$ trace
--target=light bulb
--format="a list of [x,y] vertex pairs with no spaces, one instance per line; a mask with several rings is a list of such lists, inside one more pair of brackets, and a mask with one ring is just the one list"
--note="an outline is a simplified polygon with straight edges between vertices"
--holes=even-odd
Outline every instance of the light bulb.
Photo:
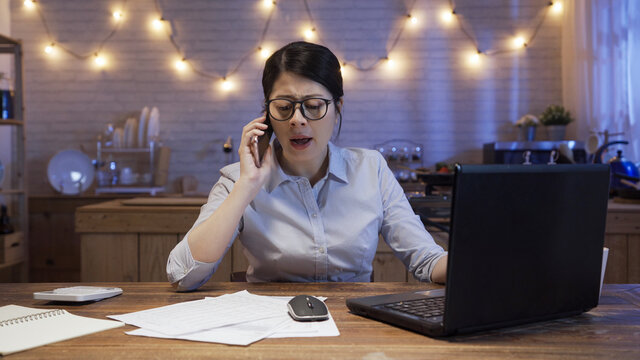
[[266,59],[270,56],[271,52],[270,53],[269,49],[262,47],[260,47],[258,48],[260,56],[264,59]]
[[113,14],[114,19],[117,21],[121,20],[123,16],[123,13],[119,11],[114,11]]
[[390,70],[391,70],[395,69],[396,65],[396,61],[395,60],[388,57],[386,57],[386,67]]
[[343,63],[340,67],[340,71],[343,78],[345,78],[349,76],[349,71],[346,63]]
[[515,48],[522,48],[527,46],[527,44],[525,38],[521,36],[518,36],[513,39],[513,44]]
[[441,20],[446,24],[448,24],[452,22],[453,20],[454,14],[453,10],[445,10],[441,12]]
[[95,54],[94,62],[98,67],[102,67],[106,65],[106,61],[104,57],[100,56],[99,54]]
[[161,19],[154,19],[152,22],[153,27],[157,30],[161,30],[163,28],[164,24],[163,22],[164,20],[160,18]]
[[276,1],[272,0],[263,0],[263,7],[267,9],[269,9],[276,5]]
[[175,62],[175,66],[177,70],[182,71],[186,69],[186,60],[184,59],[180,59],[182,60],[178,60]]
[[561,13],[563,9],[563,5],[562,2],[558,1],[554,1],[551,5],[551,11],[555,14],[559,14]]
[[418,19],[410,14],[408,14],[407,17],[408,21],[412,26],[416,26],[418,23]]
[[315,28],[310,28],[304,31],[304,36],[306,40],[312,40],[315,36]]
[[31,0],[25,0],[23,4],[24,4],[25,7],[29,9],[33,9],[35,6],[35,1]]
[[230,91],[233,87],[233,83],[229,80],[227,78],[223,78],[222,81],[221,86],[222,90],[226,91]]
[[479,65],[481,58],[481,53],[480,51],[476,51],[476,52],[470,54],[468,58],[468,61],[469,65],[474,66],[475,66]]
[[45,53],[48,54],[52,54],[54,50],[54,45],[53,43],[51,44],[46,46],[44,50]]

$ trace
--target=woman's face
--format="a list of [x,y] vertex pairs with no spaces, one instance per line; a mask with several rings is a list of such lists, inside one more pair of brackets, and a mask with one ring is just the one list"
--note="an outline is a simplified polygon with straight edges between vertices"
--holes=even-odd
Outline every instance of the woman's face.
[[[293,115],[289,120],[281,121],[270,119],[274,132],[282,146],[284,159],[291,165],[306,163],[323,163],[327,153],[327,145],[332,135],[334,127],[338,119],[336,104],[332,101],[328,106],[326,115],[319,120],[308,120],[301,114],[301,105],[297,104]],[[269,100],[276,99],[285,99],[296,101],[312,98],[332,99],[331,93],[322,85],[304,77],[288,72],[283,72],[275,82]]]

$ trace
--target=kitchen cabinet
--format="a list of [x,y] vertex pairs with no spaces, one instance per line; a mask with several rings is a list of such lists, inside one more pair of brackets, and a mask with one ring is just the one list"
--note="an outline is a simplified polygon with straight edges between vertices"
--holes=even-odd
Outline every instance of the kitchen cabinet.
[[[6,134],[9,138],[8,155],[1,158],[7,161],[0,170],[5,175],[0,177],[0,203],[7,206],[7,214],[11,219],[11,223],[14,232],[7,234],[0,234],[0,281],[14,282],[27,281],[28,277],[28,258],[26,253],[28,234],[27,201],[25,159],[25,120],[23,102],[23,92],[22,47],[21,42],[0,34],[0,54],[10,55],[13,73],[10,77],[10,87],[14,91],[3,94],[3,110],[0,119],[0,126],[4,140]],[[8,144],[2,144],[3,153],[5,148]]]
[[605,246],[610,248],[604,281],[606,283],[640,283],[640,203],[629,200],[616,199],[609,202],[605,235]]
[[80,281],[80,235],[75,232],[75,210],[79,207],[124,197],[120,195],[87,195],[78,196],[56,195],[30,195],[28,200],[29,218],[29,239],[28,243],[29,265],[29,282],[75,282]]

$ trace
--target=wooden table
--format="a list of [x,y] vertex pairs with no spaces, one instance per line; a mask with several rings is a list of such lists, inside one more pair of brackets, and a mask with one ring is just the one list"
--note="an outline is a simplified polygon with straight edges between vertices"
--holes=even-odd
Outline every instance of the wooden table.
[[0,284],[0,306],[10,304],[42,308],[63,308],[75,314],[99,318],[112,314],[119,314],[243,290],[262,295],[292,295],[307,293],[328,297],[327,304],[341,333],[340,337],[264,339],[247,347],[231,346],[218,344],[128,336],[123,333],[136,328],[130,325],[13,354],[9,359],[136,358],[222,358],[226,359],[257,358],[386,359],[434,358],[497,359],[640,359],[640,284],[626,285],[605,285],[599,306],[587,313],[574,317],[443,339],[434,339],[348,313],[345,303],[345,298],[438,287],[434,285],[403,283],[313,283],[301,284],[279,283],[208,283],[199,291],[188,293],[177,293],[166,283],[142,283],[120,282],[100,284],[121,287],[124,291],[123,295],[98,302],[81,305],[61,305],[33,299],[32,292],[70,285],[58,283],[34,284]]

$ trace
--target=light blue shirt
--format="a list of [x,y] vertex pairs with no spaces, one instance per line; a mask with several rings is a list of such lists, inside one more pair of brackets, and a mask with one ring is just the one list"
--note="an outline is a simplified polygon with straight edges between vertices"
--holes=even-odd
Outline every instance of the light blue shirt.
[[[329,167],[325,176],[312,187],[307,178],[287,175],[279,165],[275,154],[270,176],[263,188],[246,209],[240,222],[227,247],[227,252],[236,237],[242,242],[249,265],[247,272],[247,281],[323,282],[327,281],[350,282],[369,282],[379,233],[416,279],[430,281],[433,268],[439,259],[447,253],[434,241],[412,209],[403,191],[383,157],[377,151],[358,148],[341,148],[329,143]],[[210,263],[199,262],[192,257],[187,240],[191,231],[213,214],[229,194],[240,174],[239,162],[220,169],[221,177],[213,187],[208,198],[192,228],[170,254],[167,265],[168,278],[171,283],[178,282],[178,290],[191,290],[199,287],[209,279],[221,261]],[[271,145],[280,146],[276,141]]]

